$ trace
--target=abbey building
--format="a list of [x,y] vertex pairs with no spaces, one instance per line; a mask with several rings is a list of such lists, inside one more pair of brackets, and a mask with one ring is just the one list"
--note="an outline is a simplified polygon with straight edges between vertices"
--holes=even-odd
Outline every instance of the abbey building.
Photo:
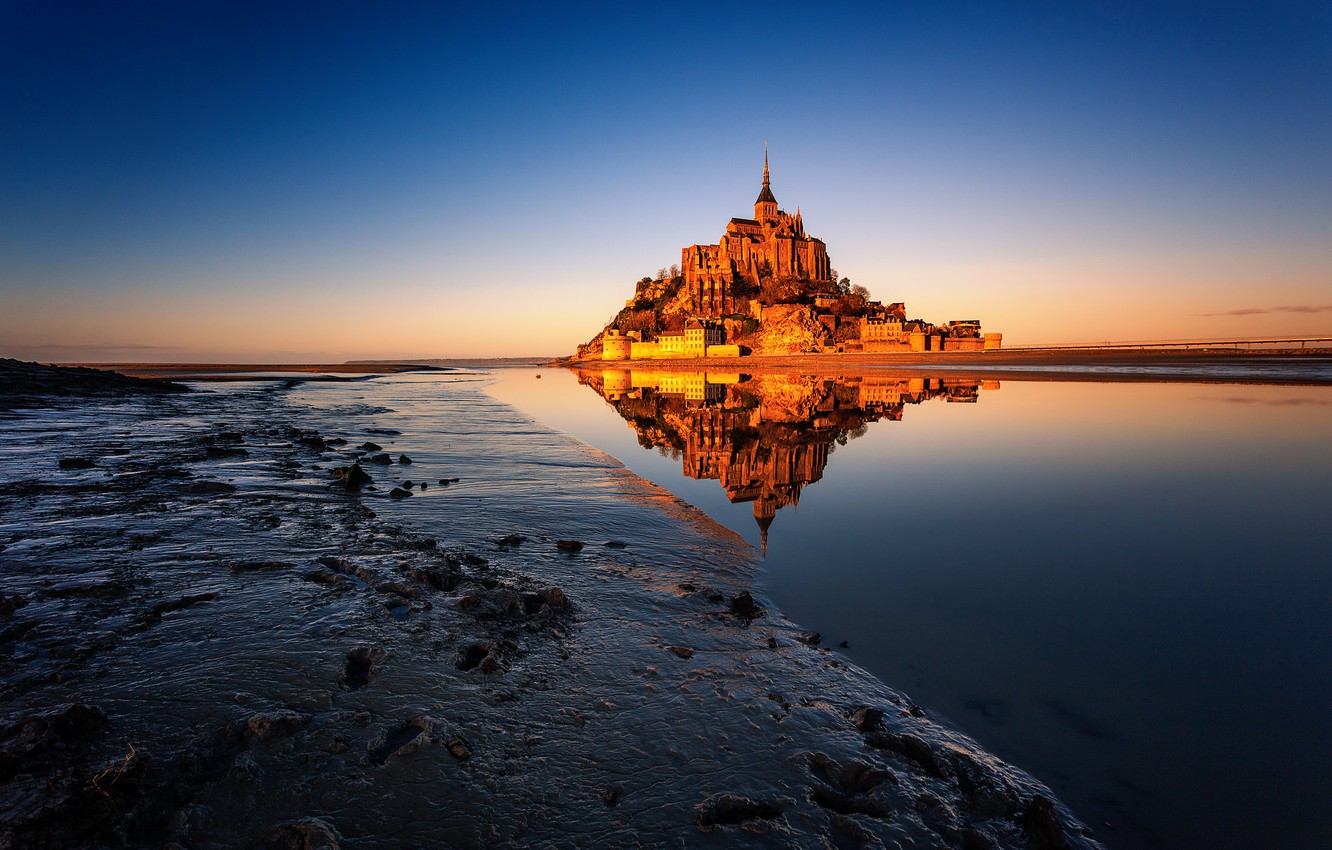
[[832,281],[832,269],[824,241],[806,234],[800,212],[792,215],[780,210],[771,188],[767,153],[765,148],[762,187],[755,203],[753,218],[731,218],[718,244],[689,246],[682,249],[681,269],[693,314],[701,316],[719,316],[746,311],[746,298],[737,297],[735,290],[737,282],[758,286],[760,277],[792,277],[813,281]]
[[836,278],[824,240],[808,235],[799,209],[793,216],[779,208],[771,186],[768,156],[765,146],[761,188],[754,204],[754,218],[731,218],[716,245],[693,244],[682,249],[682,264],[636,282],[634,294],[597,335],[577,349],[576,359],[621,360],[664,360],[802,354],[881,354],[994,350],[1002,346],[1002,334],[982,332],[978,320],[953,321],[940,325],[908,317],[904,303],[871,300],[867,289]]

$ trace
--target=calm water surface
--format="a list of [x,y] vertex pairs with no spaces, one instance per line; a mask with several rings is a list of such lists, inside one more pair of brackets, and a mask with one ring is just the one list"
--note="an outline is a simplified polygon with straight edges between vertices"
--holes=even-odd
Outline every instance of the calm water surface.
[[621,459],[629,468],[691,502],[765,551],[771,592],[783,611],[855,660],[1050,785],[1113,847],[1332,847],[1332,571],[1332,388],[1200,384],[906,381],[878,378],[841,381],[724,375],[702,378],[658,373],[586,372],[516,370],[502,373],[493,394]]

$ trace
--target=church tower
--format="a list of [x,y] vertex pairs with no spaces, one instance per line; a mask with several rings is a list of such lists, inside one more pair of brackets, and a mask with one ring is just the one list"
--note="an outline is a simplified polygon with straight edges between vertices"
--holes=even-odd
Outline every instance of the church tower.
[[777,203],[770,187],[770,179],[768,161],[767,145],[765,141],[762,187],[754,206],[754,219],[761,224],[776,219],[778,211]]

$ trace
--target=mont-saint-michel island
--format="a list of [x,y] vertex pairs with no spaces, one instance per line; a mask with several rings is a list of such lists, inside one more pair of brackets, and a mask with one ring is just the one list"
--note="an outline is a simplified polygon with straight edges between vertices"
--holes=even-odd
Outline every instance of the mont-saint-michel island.
[[695,244],[682,248],[681,263],[638,281],[633,297],[600,333],[578,348],[575,360],[661,360],[825,353],[975,352],[1000,349],[1003,334],[982,332],[980,320],[952,320],[938,324],[908,316],[905,303],[870,300],[868,290],[836,274],[823,239],[807,234],[801,209],[792,214],[780,209],[773,190],[765,143],[761,187],[753,207],[753,218],[731,217],[717,244]]
[[0,760],[0,850],[1236,850],[1332,848],[1332,238],[1332,20],[1327,3],[765,3],[762,9],[641,3],[6,3],[0,17]]

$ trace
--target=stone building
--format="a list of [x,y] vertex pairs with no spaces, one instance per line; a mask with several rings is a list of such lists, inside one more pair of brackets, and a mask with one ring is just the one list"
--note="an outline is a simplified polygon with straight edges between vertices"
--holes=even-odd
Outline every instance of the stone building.
[[690,357],[704,357],[709,346],[720,345],[725,342],[725,332],[721,326],[691,318],[687,321],[684,331],[684,355]]
[[754,219],[731,218],[717,245],[694,245],[683,248],[681,265],[690,299],[690,309],[695,315],[717,316],[743,312],[746,305],[734,295],[733,286],[740,281],[757,284],[761,276],[788,276],[817,281],[832,280],[831,266],[824,241],[805,234],[801,212],[791,215],[779,209],[771,188],[767,153],[765,148],[762,186],[754,207]]
[[602,342],[603,346],[602,355],[603,360],[622,360],[631,358],[632,345],[636,335],[627,335],[622,333],[617,329],[609,329],[605,332]]

